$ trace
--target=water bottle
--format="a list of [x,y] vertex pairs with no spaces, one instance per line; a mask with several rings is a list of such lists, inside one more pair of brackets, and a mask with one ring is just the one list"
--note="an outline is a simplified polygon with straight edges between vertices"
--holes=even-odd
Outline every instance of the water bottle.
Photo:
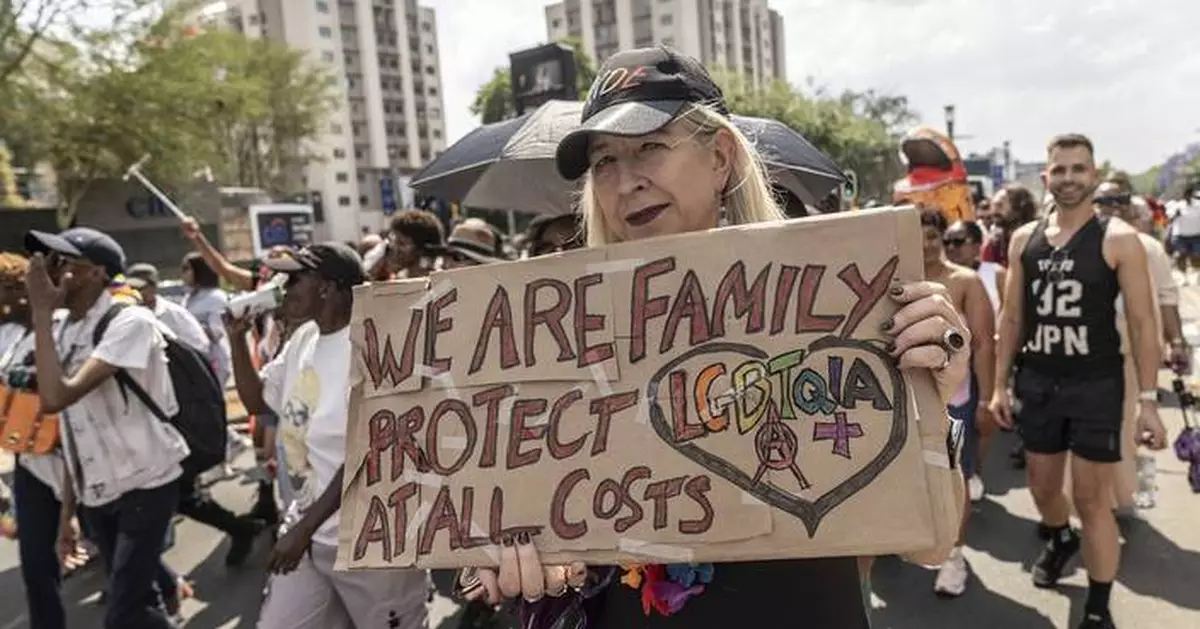
[[1138,509],[1150,509],[1156,506],[1156,461],[1154,457],[1149,455],[1137,455],[1137,473],[1138,487],[1134,497],[1134,503]]

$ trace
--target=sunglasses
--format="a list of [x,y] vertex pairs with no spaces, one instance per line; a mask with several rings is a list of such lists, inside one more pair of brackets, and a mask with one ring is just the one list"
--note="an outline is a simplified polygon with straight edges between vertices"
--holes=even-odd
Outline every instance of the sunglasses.
[[1102,196],[1094,199],[1094,203],[1101,206],[1110,207],[1116,207],[1129,205],[1131,201],[1131,195],[1120,195],[1116,196]]
[[457,264],[464,265],[477,265],[481,263],[461,253],[455,251],[451,251],[446,254],[447,258]]

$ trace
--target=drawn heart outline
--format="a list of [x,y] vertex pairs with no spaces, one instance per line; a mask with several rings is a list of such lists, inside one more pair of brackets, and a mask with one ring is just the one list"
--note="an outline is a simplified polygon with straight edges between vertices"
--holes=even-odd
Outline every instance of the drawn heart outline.
[[798,497],[778,489],[765,482],[756,483],[751,476],[731,463],[694,443],[675,444],[672,430],[658,401],[658,393],[662,379],[679,365],[699,355],[722,352],[736,353],[764,361],[770,356],[760,348],[743,343],[715,342],[693,348],[665,364],[651,378],[646,389],[651,424],[659,438],[682,455],[769,505],[792,515],[802,521],[810,538],[814,537],[823,518],[839,505],[871,483],[902,451],[908,435],[907,397],[906,384],[893,358],[869,340],[847,339],[831,335],[819,339],[810,344],[801,365],[811,357],[825,350],[851,349],[871,353],[880,359],[892,381],[892,425],[888,439],[880,453],[847,479],[814,500]]

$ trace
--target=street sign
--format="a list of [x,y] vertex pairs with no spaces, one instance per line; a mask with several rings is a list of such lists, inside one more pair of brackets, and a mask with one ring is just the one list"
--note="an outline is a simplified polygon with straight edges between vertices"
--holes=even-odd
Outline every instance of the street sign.
[[846,182],[842,186],[842,197],[844,201],[853,203],[857,198],[859,191],[859,187],[857,175],[854,170],[846,169],[843,174],[846,178]]
[[397,202],[394,183],[390,175],[386,175],[380,179],[381,206],[384,215],[393,215],[397,210]]

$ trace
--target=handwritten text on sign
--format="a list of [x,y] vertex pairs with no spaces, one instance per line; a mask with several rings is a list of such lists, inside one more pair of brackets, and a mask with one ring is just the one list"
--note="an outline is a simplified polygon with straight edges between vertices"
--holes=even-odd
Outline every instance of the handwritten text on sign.
[[[346,547],[351,565],[451,565],[464,552],[492,547],[507,536],[530,532],[544,550],[568,552],[615,551],[632,539],[661,543],[733,542],[771,534],[781,523],[814,538],[824,517],[872,482],[895,460],[909,440],[905,385],[880,343],[868,340],[893,306],[885,298],[901,261],[895,252],[840,261],[833,254],[794,264],[767,245],[763,256],[750,253],[722,261],[680,250],[623,264],[601,263],[595,251],[554,258],[555,264],[533,262],[455,271],[430,278],[429,289],[363,299],[353,327],[363,392],[351,451],[360,465],[351,516],[342,518],[353,534]],[[868,319],[876,322],[865,336],[857,333]]]

